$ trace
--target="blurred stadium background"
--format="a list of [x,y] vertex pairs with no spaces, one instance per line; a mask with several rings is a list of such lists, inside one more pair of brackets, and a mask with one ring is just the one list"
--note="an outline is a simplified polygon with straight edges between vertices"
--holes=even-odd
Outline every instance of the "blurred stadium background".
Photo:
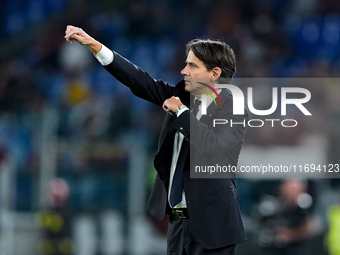
[[[336,78],[340,72],[340,2],[336,0],[224,0],[219,1],[197,0],[132,0],[128,1],[52,0],[0,0],[0,250],[0,255],[71,255],[151,255],[166,254],[166,222],[156,222],[144,214],[144,207],[155,173],[152,164],[164,111],[135,97],[105,71],[87,49],[76,44],[67,44],[63,38],[66,25],[70,24],[81,27],[92,36],[143,68],[156,78],[160,78],[174,84],[181,79],[180,71],[184,65],[185,57],[184,46],[190,40],[197,37],[223,39],[235,50],[238,63],[237,78],[262,77],[303,77]],[[254,255],[273,254],[340,255],[340,236],[339,181],[335,179],[310,179],[299,182],[270,179],[238,179],[239,198],[249,241],[239,246],[239,254]],[[253,159],[262,160],[273,149],[289,158],[302,156],[295,150],[302,147],[305,154],[321,163],[339,163],[340,143],[340,100],[339,83],[331,86],[319,86],[312,89],[314,116],[328,125],[320,125],[316,122],[283,134],[283,129],[249,129],[241,159],[242,163],[250,165]]]

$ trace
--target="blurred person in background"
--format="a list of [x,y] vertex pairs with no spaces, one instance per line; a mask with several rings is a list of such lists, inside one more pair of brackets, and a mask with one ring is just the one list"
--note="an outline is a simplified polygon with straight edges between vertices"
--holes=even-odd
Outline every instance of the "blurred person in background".
[[[91,37],[80,28],[72,26],[67,26],[65,38],[68,42],[75,41],[82,45],[87,46],[109,73],[122,83],[130,88],[135,95],[162,107],[167,113],[160,136],[158,150],[154,163],[158,173],[147,206],[147,211],[161,221],[167,213],[171,216],[168,231],[168,241],[167,254],[187,254],[191,255],[210,254],[236,254],[236,245],[246,239],[240,211],[234,178],[206,179],[190,179],[190,152],[196,160],[208,156],[220,165],[229,165],[236,166],[244,138],[245,129],[242,124],[235,127],[212,128],[209,121],[216,118],[223,118],[238,122],[247,121],[247,114],[235,117],[232,113],[232,97],[228,90],[222,90],[219,95],[223,102],[223,106],[215,108],[213,104],[208,105],[208,114],[201,118],[198,113],[202,90],[193,87],[193,82],[189,79],[198,78],[209,78],[212,87],[221,78],[231,80],[236,70],[236,62],[233,50],[225,43],[217,41],[196,39],[188,43],[186,50],[187,56],[186,65],[181,73],[186,77],[174,87],[161,80],[155,80],[148,74],[117,53],[112,51]],[[198,132],[200,139],[190,139],[190,130]],[[191,112],[188,107],[195,101],[195,105]]]
[[[313,253],[309,249],[311,238],[317,235],[317,229],[312,216],[314,202],[312,197],[308,192],[308,184],[306,180],[298,179],[285,179],[280,182],[278,189],[278,196],[274,197],[266,195],[263,200],[259,205],[259,211],[263,218],[262,221],[262,229],[259,235],[259,240],[262,241],[263,246],[271,249],[275,254],[284,255],[298,255],[309,254]],[[265,239],[267,243],[263,243]],[[267,238],[264,238],[267,234]]]
[[278,246],[282,248],[280,254],[285,255],[296,255],[305,254],[306,248],[306,243],[315,233],[315,231],[311,215],[311,211],[313,202],[312,198],[307,192],[307,181],[296,179],[283,180],[280,186],[280,199],[282,203],[282,208],[278,218],[278,223],[275,235],[275,240]]

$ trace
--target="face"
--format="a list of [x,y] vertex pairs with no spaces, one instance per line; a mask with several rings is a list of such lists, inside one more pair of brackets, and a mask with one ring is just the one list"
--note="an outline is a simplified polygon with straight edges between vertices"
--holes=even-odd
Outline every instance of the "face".
[[192,93],[194,95],[199,97],[202,92],[202,90],[194,88],[191,83],[190,80],[196,78],[206,78],[210,79],[214,77],[215,75],[216,70],[214,70],[208,71],[203,62],[195,56],[191,49],[190,50],[187,57],[186,61],[186,65],[182,71],[181,70],[181,74],[185,76],[184,78],[185,82],[185,90]]
[[280,189],[281,195],[288,201],[292,202],[296,202],[298,197],[301,193],[305,192],[305,188],[303,183],[301,181],[297,180],[286,180],[281,184]]

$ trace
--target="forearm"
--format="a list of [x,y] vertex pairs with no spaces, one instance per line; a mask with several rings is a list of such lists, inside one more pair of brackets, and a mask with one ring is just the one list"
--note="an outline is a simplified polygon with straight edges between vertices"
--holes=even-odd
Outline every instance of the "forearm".
[[135,95],[146,100],[161,106],[166,99],[172,96],[173,87],[163,81],[154,79],[147,73],[140,68],[118,54],[114,53],[82,30],[84,29],[69,25],[65,32],[65,39],[71,43],[75,41],[82,45],[87,46],[89,49],[97,58],[110,74],[114,76],[118,80],[125,85],[128,86]]
[[173,87],[161,80],[156,80],[146,72],[139,67],[135,65],[131,62],[115,52],[114,54],[113,61],[108,65],[104,66],[105,69],[120,82],[130,88],[131,91],[137,96],[148,101],[156,104],[162,106],[163,102],[172,96]]
[[92,38],[92,40],[86,45],[89,49],[95,56],[99,53],[102,48],[102,44],[96,40]]

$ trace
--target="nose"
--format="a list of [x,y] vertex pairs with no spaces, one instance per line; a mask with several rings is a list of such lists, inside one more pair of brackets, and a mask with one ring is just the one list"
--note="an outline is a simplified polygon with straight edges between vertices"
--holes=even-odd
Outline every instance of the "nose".
[[189,74],[187,67],[186,65],[182,70],[181,73],[183,75],[188,76]]

